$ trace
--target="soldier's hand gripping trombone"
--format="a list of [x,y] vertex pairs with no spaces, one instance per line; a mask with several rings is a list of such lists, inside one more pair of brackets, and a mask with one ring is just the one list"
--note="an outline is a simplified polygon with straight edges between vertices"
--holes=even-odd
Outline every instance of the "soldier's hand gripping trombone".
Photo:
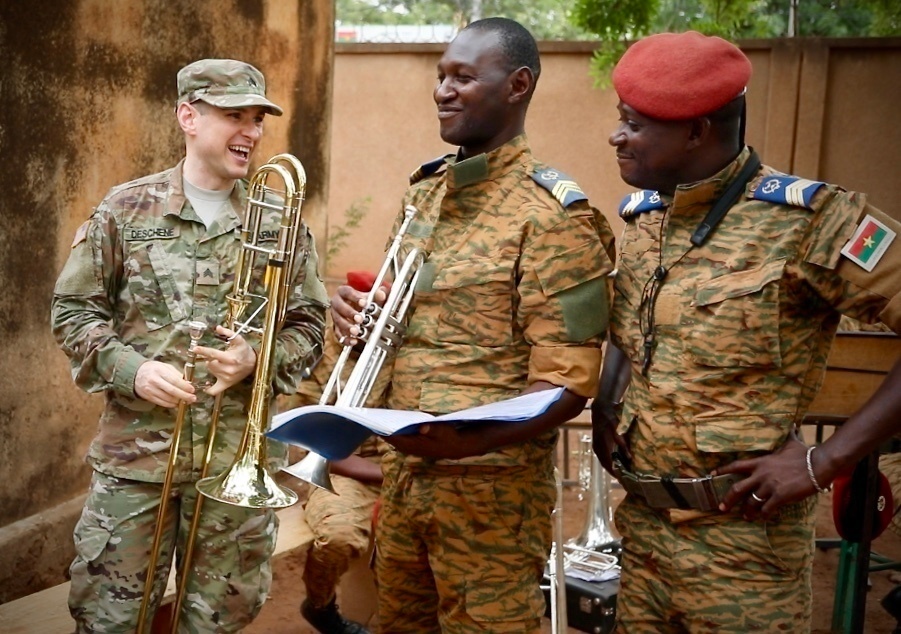
[[[283,508],[293,504],[299,499],[293,491],[276,483],[266,469],[266,447],[264,435],[270,423],[270,404],[273,396],[272,381],[275,368],[275,341],[285,319],[291,289],[306,181],[305,171],[300,161],[290,154],[278,154],[258,169],[250,180],[242,230],[242,247],[239,253],[233,291],[227,297],[228,308],[224,326],[238,334],[251,331],[260,335],[253,387],[244,434],[231,467],[215,477],[207,477],[222,406],[222,391],[215,398],[207,439],[196,501],[184,552],[180,558],[176,598],[170,632],[177,632],[187,579],[190,573],[196,535],[205,496],[227,504],[251,508]],[[154,603],[152,596],[167,501],[177,455],[178,440],[187,405],[180,402],[170,456],[147,573],[137,632],[141,634],[146,630],[148,607]],[[261,236],[264,214],[268,211],[282,212],[275,248],[262,247]],[[253,293],[253,273],[260,257],[266,260],[263,277],[264,295]],[[186,381],[193,377],[195,331],[206,324],[191,322],[192,343],[185,371]],[[254,327],[250,323],[263,312],[262,327]],[[271,177],[281,182],[282,187],[273,187],[268,184]],[[252,313],[245,318],[245,313],[255,304]]]
[[[401,345],[416,284],[425,256],[418,248],[411,249],[401,264],[399,255],[403,238],[417,211],[414,206],[406,206],[404,219],[389,248],[387,255],[367,297],[358,339],[365,343],[346,382],[342,383],[343,370],[349,361],[353,346],[345,346],[334,367],[320,397],[319,405],[332,403],[341,407],[363,407],[385,362]],[[315,486],[334,492],[329,475],[329,464],[326,458],[312,451],[298,463],[285,467],[285,471]],[[391,287],[383,306],[376,301],[376,294],[390,275]]]

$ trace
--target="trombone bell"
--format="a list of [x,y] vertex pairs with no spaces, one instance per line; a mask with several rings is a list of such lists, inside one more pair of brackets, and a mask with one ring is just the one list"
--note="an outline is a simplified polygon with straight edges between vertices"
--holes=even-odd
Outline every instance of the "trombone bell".
[[262,464],[254,459],[249,453],[245,453],[230,469],[217,476],[199,480],[196,485],[199,492],[205,496],[227,504],[249,508],[284,508],[292,505],[298,501],[298,496],[289,489],[277,484]]

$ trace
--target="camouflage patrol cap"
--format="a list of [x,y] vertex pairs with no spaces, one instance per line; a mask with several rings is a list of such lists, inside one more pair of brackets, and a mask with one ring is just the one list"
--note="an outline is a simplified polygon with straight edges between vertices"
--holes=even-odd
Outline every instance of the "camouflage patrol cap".
[[192,63],[179,70],[177,77],[178,98],[177,104],[194,102],[200,100],[220,108],[237,108],[255,106],[265,107],[269,113],[278,116],[283,115],[283,110],[265,97],[265,80],[261,72],[253,66],[242,61],[226,59],[204,59]]

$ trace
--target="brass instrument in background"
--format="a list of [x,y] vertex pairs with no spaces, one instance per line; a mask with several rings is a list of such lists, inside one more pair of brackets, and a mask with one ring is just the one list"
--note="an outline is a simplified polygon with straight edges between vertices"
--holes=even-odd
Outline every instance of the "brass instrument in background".
[[[563,493],[562,480],[558,468],[554,469],[557,491],[557,501],[552,514],[553,543],[542,586],[549,594],[551,629],[552,634],[565,634],[568,630],[568,611],[566,581],[567,576],[585,580],[601,580],[612,570],[618,566],[621,551],[620,538],[611,527],[612,515],[609,499],[610,478],[593,452],[590,435],[582,435],[577,453],[579,457],[579,482],[590,496],[585,526],[579,536],[563,544]],[[613,608],[604,608],[606,615],[612,615]]]
[[579,458],[579,481],[589,498],[585,525],[579,535],[565,544],[567,563],[570,567],[579,567],[589,572],[603,572],[617,564],[621,551],[621,538],[613,526],[613,512],[610,500],[611,477],[603,468],[592,447],[592,436],[585,434],[580,437]]
[[[179,564],[178,583],[170,632],[176,632],[192,562],[196,537],[205,496],[229,504],[253,508],[281,508],[294,504],[298,498],[294,492],[275,483],[266,468],[266,450],[263,435],[270,421],[269,408],[272,396],[275,339],[284,321],[294,268],[298,231],[301,224],[300,208],[304,198],[306,182],[305,170],[299,160],[289,154],[279,154],[258,169],[250,180],[241,237],[242,245],[236,265],[234,287],[226,299],[228,306],[224,325],[235,333],[252,332],[261,335],[247,425],[232,466],[217,477],[207,477],[221,413],[223,393],[218,394],[214,402],[200,478],[196,485],[198,491],[190,528]],[[169,485],[165,485],[153,544],[138,629],[139,634],[143,633],[156,564]],[[262,220],[266,210],[281,211],[281,219],[275,248],[261,246]],[[180,402],[166,479],[170,483],[186,404]],[[255,295],[252,291],[254,269],[260,257],[267,258],[263,279],[265,295]],[[194,330],[207,324],[192,322],[192,343],[185,372],[190,368],[193,377],[194,357]],[[263,326],[258,328],[250,324],[264,310]],[[269,186],[270,178],[280,180],[282,187]],[[256,302],[255,310],[245,318],[246,311]]]
[[[323,390],[318,404],[324,405],[333,402],[340,407],[363,407],[385,362],[401,345],[406,327],[407,314],[411,304],[416,284],[425,256],[419,249],[412,249],[400,264],[399,253],[403,238],[418,209],[412,206],[406,206],[404,219],[390,246],[385,260],[367,297],[367,302],[362,312],[363,318],[357,338],[365,343],[347,381],[342,385],[342,372],[349,361],[352,346],[345,346]],[[329,464],[326,458],[312,451],[300,461],[283,469],[288,473],[315,486],[334,492],[329,476]],[[391,287],[383,306],[375,301],[376,293],[391,275]]]

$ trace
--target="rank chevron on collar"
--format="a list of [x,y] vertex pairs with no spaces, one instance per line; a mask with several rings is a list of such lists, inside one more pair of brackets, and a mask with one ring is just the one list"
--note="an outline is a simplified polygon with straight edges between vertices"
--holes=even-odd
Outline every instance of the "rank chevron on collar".
[[627,195],[621,202],[619,206],[619,216],[622,218],[628,218],[641,213],[663,208],[667,205],[662,199],[658,192],[653,190],[643,190]]

